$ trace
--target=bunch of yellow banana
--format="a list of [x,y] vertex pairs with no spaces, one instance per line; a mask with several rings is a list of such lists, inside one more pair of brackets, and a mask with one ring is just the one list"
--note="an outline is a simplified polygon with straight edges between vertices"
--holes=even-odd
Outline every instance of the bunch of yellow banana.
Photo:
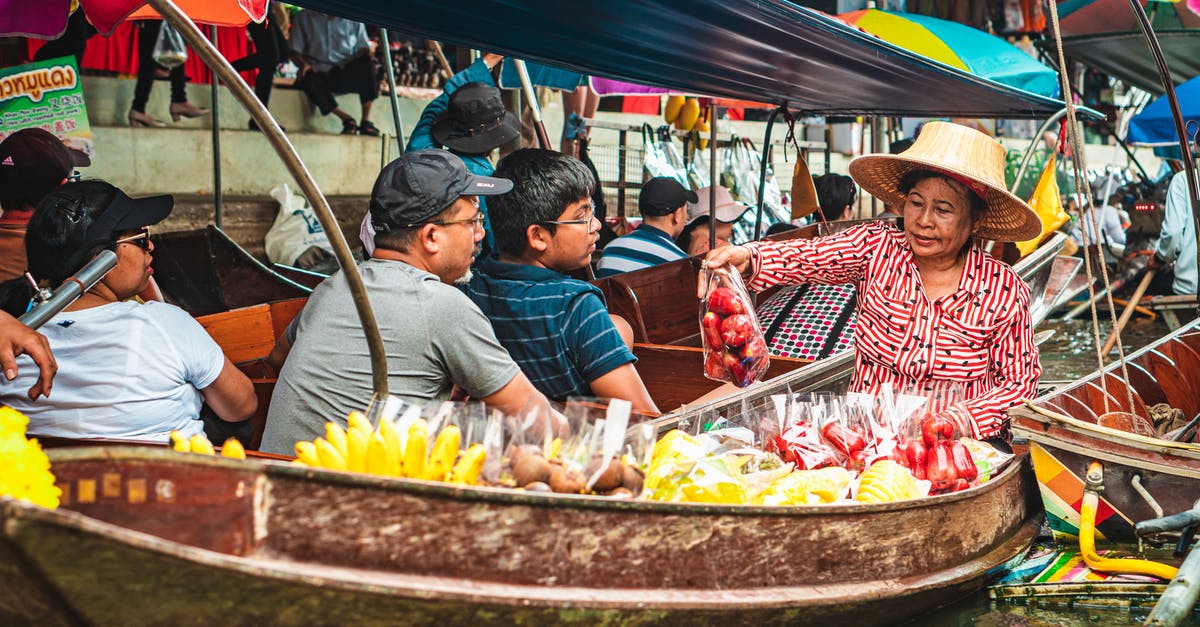
[[482,444],[472,444],[460,457],[461,431],[456,425],[446,425],[438,434],[430,451],[427,421],[421,419],[413,420],[403,438],[391,420],[381,420],[379,428],[373,430],[369,422],[361,412],[352,412],[348,415],[347,430],[333,422],[326,422],[326,437],[295,443],[296,463],[307,466],[395,477],[404,477],[462,484],[476,484],[487,455]]
[[[178,452],[193,453],[205,455],[215,455],[215,449],[211,442],[202,434],[196,434],[186,439],[179,431],[175,430],[170,433],[170,438],[172,445],[172,449]],[[221,448],[221,456],[229,458],[240,459],[246,459],[244,447],[240,441],[232,437],[227,439]]]

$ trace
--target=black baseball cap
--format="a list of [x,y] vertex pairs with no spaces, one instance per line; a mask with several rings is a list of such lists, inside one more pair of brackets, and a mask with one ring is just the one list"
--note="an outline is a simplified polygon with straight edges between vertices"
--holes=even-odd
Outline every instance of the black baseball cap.
[[504,194],[512,189],[513,183],[507,179],[474,175],[466,167],[461,159],[448,151],[437,149],[427,149],[407,153],[385,166],[379,175],[373,189],[369,208],[372,225],[377,232],[387,232],[392,229],[419,226],[446,209],[460,197],[472,195],[487,196]]
[[431,134],[435,141],[459,153],[474,155],[485,154],[520,137],[520,124],[515,115],[505,109],[499,88],[480,82],[473,82],[458,88],[450,97],[447,107],[437,118],[431,130]]
[[655,177],[646,182],[643,186],[639,198],[639,210],[642,215],[659,216],[667,215],[675,211],[685,204],[698,202],[699,198],[695,192],[686,188],[674,178],[666,177]]
[[[82,152],[70,149],[55,135],[43,129],[34,127],[18,130],[0,141],[0,189],[5,190],[1,197],[5,200],[4,204],[35,206],[41,198],[73,174],[74,167],[90,166],[90,159]],[[21,207],[13,206],[7,208],[16,209]]]
[[103,212],[99,213],[87,230],[87,239],[93,243],[103,243],[123,232],[157,224],[169,216],[173,208],[173,195],[161,195],[133,198],[118,189],[113,199]]

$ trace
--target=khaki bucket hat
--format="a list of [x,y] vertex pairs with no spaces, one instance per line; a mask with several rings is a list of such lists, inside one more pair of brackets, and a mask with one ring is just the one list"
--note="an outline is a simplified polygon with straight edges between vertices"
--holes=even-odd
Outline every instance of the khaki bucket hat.
[[849,175],[868,193],[898,211],[905,203],[905,192],[899,189],[900,179],[913,170],[930,170],[947,174],[963,183],[984,198],[986,210],[977,234],[979,238],[1000,241],[1024,241],[1039,237],[1042,229],[1041,221],[1028,204],[1007,190],[1004,177],[1005,163],[1005,148],[986,134],[961,125],[945,122],[929,122],[923,126],[912,146],[900,154],[875,154],[858,157],[849,164]]

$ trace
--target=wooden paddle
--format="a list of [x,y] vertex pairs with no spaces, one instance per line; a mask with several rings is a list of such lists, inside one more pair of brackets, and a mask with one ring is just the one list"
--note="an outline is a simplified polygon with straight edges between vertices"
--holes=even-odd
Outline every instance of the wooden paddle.
[[1149,269],[1137,287],[1102,348],[1101,354],[1108,354],[1115,344],[1120,333],[1135,311],[1138,303],[1148,288],[1156,273],[1156,269]]

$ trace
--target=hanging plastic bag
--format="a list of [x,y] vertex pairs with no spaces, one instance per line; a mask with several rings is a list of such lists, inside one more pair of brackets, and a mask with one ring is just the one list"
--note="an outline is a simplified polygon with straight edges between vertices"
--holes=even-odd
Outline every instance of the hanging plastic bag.
[[[753,207],[758,207],[762,158],[750,139],[736,138],[731,150],[735,156],[733,160],[735,167],[732,174],[736,179],[735,199]],[[782,192],[775,178],[772,168],[768,163],[763,187],[760,236],[771,226],[777,223],[788,222],[791,218],[791,211],[784,205]],[[733,244],[755,240],[755,228],[759,212],[756,210],[745,213],[734,226]]]
[[267,256],[271,262],[289,265],[296,265],[296,261],[313,247],[323,250],[332,255],[332,247],[313,210],[302,196],[293,193],[285,182],[271,189],[270,194],[279,204],[279,210],[275,220],[264,239]]
[[164,67],[170,69],[177,67],[185,63],[188,57],[187,48],[182,36],[168,24],[163,22],[160,28],[158,36],[153,50],[152,57],[155,62]]
[[1056,155],[1051,154],[1044,168],[1038,183],[1029,199],[1029,205],[1039,217],[1042,225],[1042,231],[1036,238],[1022,242],[1018,242],[1016,246],[1022,257],[1032,252],[1047,234],[1052,233],[1064,224],[1070,219],[1062,207],[1060,194],[1056,178]]
[[713,380],[730,382],[739,387],[745,387],[762,378],[769,366],[766,344],[751,300],[739,273],[729,265],[715,270],[706,268],[704,280],[706,287],[704,300],[700,308],[700,324],[703,341],[705,377]]
[[669,131],[669,127],[662,127],[657,132],[648,124],[643,124],[643,153],[644,167],[649,177],[666,177],[675,179],[688,188],[687,175],[683,165],[682,158],[671,142]]

